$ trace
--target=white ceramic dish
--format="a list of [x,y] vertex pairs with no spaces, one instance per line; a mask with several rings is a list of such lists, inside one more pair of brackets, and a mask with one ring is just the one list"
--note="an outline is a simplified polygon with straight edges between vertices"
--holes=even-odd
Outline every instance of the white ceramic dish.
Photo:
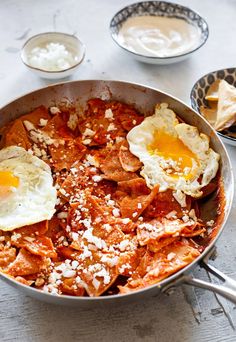
[[[111,35],[114,41],[129,55],[133,57],[137,60],[145,63],[154,64],[169,64],[179,62],[189,57],[203,45],[207,40],[209,34],[208,25],[206,21],[197,13],[187,7],[182,6],[178,4],[161,1],[143,1],[145,2],[140,2],[129,5],[117,12],[111,20],[110,25],[110,29]],[[119,32],[122,26],[129,18],[138,16],[155,16],[173,18],[181,19],[185,21],[189,24],[194,25],[198,29],[200,33],[200,37],[198,43],[190,50],[185,53],[165,57],[149,56],[142,54],[137,53],[133,51],[119,41]]]
[[[78,68],[80,64],[83,60],[85,55],[85,46],[76,36],[64,33],[56,32],[46,32],[34,36],[27,40],[22,48],[21,53],[21,58],[26,67],[31,71],[37,75],[43,78],[52,79],[58,79],[67,77],[73,74]],[[49,71],[42,68],[35,67],[30,64],[29,56],[31,52],[35,47],[39,47],[44,48],[49,43],[58,43],[64,46],[69,53],[76,59],[75,63],[68,68],[57,71]]]

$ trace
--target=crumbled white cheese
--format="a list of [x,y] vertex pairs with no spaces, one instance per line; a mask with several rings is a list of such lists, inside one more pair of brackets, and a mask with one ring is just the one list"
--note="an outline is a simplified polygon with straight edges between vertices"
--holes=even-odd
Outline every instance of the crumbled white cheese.
[[110,206],[114,206],[115,205],[115,201],[110,199],[107,201],[107,205]]
[[195,221],[197,221],[197,219],[196,214],[194,209],[192,209],[188,212],[190,213],[188,214],[190,218],[191,218]]
[[114,208],[112,211],[112,212],[115,217],[119,217],[120,216],[120,212],[118,208]]
[[106,244],[105,241],[98,237],[93,235],[92,233],[92,229],[90,229],[92,228],[88,229],[84,232],[83,237],[84,238],[89,242],[95,245],[98,249],[102,249],[106,248]]
[[176,200],[181,206],[182,207],[186,207],[186,195],[180,190],[175,190],[177,191],[173,192],[173,196]]
[[47,125],[48,120],[46,119],[40,118],[39,122],[39,126],[43,127]]
[[52,42],[47,44],[43,47],[38,46],[33,48],[28,55],[28,63],[33,67],[41,69],[48,71],[59,71],[67,69],[71,67],[76,64],[76,58],[67,49],[63,44],[59,43],[54,43]]
[[97,159],[93,156],[89,154],[86,156],[86,160],[88,161],[89,165],[96,166],[94,167],[99,167],[99,163]]
[[50,112],[53,116],[54,115],[61,113],[60,109],[58,107],[52,106],[54,107],[50,107]]
[[99,287],[101,283],[100,282],[100,281],[95,278],[93,278],[92,283],[95,289],[98,290]]
[[88,128],[87,127],[83,133],[83,136],[87,137],[91,137],[94,136],[95,132],[92,130]]
[[120,252],[121,251],[125,251],[128,246],[129,246],[130,242],[130,241],[126,239],[126,240],[121,241],[119,245]]
[[128,264],[123,264],[120,268],[119,266],[119,271],[120,273],[124,273],[126,269],[130,269],[132,267]]
[[35,240],[35,238],[34,237],[26,236],[25,235],[24,239],[29,242],[34,242]]
[[186,214],[182,216],[182,218],[183,222],[187,223],[190,219],[188,215],[187,216]]
[[103,225],[103,227],[108,233],[112,231],[112,226],[109,224],[107,223]]
[[93,181],[96,182],[100,182],[102,179],[102,177],[98,175],[94,175],[92,178]]
[[174,210],[170,212],[166,215],[166,217],[167,219],[174,218],[175,220],[177,212]]
[[79,262],[77,260],[73,260],[71,264],[72,269],[74,269],[74,270],[79,266]]
[[67,278],[71,278],[75,276],[76,274],[75,270],[65,269],[62,273],[63,277]]
[[113,266],[117,265],[119,259],[118,256],[112,257],[112,258],[104,254],[101,259],[101,263],[102,262],[106,263],[109,267],[115,267]]
[[39,130],[35,128],[35,126],[30,122],[26,120],[23,123],[27,130],[28,131],[30,132],[30,136],[32,140],[36,143],[41,142],[39,143],[44,143],[45,145],[49,145],[54,144],[55,140],[48,136],[46,133]]
[[167,260],[171,261],[172,260],[176,257],[176,254],[172,252],[170,252],[167,256]]
[[23,122],[25,127],[27,131],[34,130],[35,128],[35,127],[30,121],[26,120]]
[[77,168],[73,167],[70,169],[70,170],[73,175],[76,175],[77,171],[78,171]]
[[102,269],[95,273],[94,276],[95,277],[103,277],[103,281],[105,285],[109,284],[109,283],[111,279],[111,278],[108,272],[105,268],[102,268]]
[[71,237],[73,241],[78,241],[79,235],[79,234],[75,232],[71,232]]
[[19,233],[15,233],[11,236],[11,240],[13,241],[17,241],[20,237],[21,239],[21,234]]
[[76,128],[78,124],[78,117],[76,113],[70,113],[69,120],[67,121],[67,125],[70,129],[74,131]]
[[112,110],[111,109],[107,109],[105,112],[105,116],[104,114],[105,118],[110,119],[114,119]]
[[126,218],[122,219],[122,221],[124,224],[128,224],[130,221],[130,219],[129,218]]
[[115,142],[118,144],[124,140],[124,137],[119,137],[119,136],[115,138]]
[[57,215],[58,218],[61,219],[66,219],[68,215],[68,213],[66,212],[59,212]]
[[78,276],[75,278],[75,282],[78,284],[80,284],[82,280],[81,280],[80,276]]
[[85,145],[89,145],[90,144],[92,140],[90,139],[86,139],[81,142]]
[[206,222],[206,225],[211,227],[212,226],[214,225],[214,220],[209,220],[211,221]]
[[81,260],[85,260],[86,258],[90,258],[92,255],[91,251],[90,251],[86,245],[84,245],[83,248],[83,252],[84,253],[80,254],[80,258]]
[[107,129],[107,131],[113,131],[117,129],[113,123],[110,123]]

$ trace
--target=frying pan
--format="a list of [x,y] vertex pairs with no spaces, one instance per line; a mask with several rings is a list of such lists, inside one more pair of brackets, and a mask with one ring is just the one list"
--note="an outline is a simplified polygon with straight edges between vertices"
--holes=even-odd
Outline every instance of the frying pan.
[[[186,122],[197,127],[202,132],[210,136],[212,148],[221,155],[221,172],[225,194],[225,206],[223,216],[216,235],[201,255],[197,258],[188,266],[160,282],[147,288],[127,294],[96,297],[75,297],[63,295],[59,296],[48,294],[17,282],[6,275],[0,274],[0,278],[6,281],[11,285],[22,291],[28,295],[47,302],[74,306],[87,307],[112,303],[135,301],[139,299],[152,296],[156,296],[160,291],[168,293],[174,287],[181,284],[186,284],[201,287],[215,292],[236,303],[236,282],[219,271],[208,263],[209,257],[215,248],[215,244],[223,229],[230,211],[233,197],[234,187],[234,182],[231,163],[225,148],[219,138],[206,120],[181,101],[167,94],[152,88],[132,83],[117,81],[86,80],[61,83],[40,89],[25,95],[15,100],[4,107],[0,111],[0,127],[12,120],[22,115],[43,104],[48,107],[56,105],[63,102],[72,102],[81,110],[85,108],[87,100],[94,97],[99,97],[105,100],[111,99],[128,103],[135,106],[135,108],[145,114],[149,114],[153,113],[156,103],[161,102],[166,102],[178,115],[182,119]],[[192,277],[191,272],[198,264],[217,277],[224,283],[220,285],[208,282],[198,279]],[[207,199],[201,209],[205,219],[210,220],[214,217],[214,195],[211,198]]]

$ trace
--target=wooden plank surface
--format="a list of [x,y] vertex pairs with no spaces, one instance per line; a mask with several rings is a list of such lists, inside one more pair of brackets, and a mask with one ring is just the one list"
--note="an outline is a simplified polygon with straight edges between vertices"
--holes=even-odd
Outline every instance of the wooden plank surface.
[[[54,82],[41,80],[28,72],[21,63],[19,56],[19,50],[23,43],[29,36],[39,32],[54,30],[77,33],[87,47],[86,57],[78,72],[70,79],[120,79],[137,82],[157,87],[189,103],[189,94],[192,86],[199,77],[211,70],[235,66],[236,46],[234,37],[236,30],[236,0],[230,0],[178,0],[181,4],[189,6],[202,14],[210,25],[210,36],[207,44],[190,59],[178,64],[167,66],[153,66],[135,62],[115,46],[109,35],[109,22],[112,15],[125,5],[134,1],[122,0],[111,1],[107,0],[98,1],[94,0],[83,1],[69,0],[34,1],[30,0],[0,0],[0,34],[1,48],[0,55],[1,67],[0,71],[1,105],[24,93]],[[232,342],[236,341],[236,309],[235,305],[207,291],[187,286],[180,287],[169,297],[163,295],[135,304],[86,310],[78,308],[60,307],[39,302],[18,292],[0,280],[0,341],[40,342],[89,341],[120,342],[127,341],[196,342],[203,341]],[[212,263],[228,275],[236,279],[236,200],[234,200],[232,212],[224,231],[218,242],[218,258]],[[198,267],[194,272],[194,276],[209,281],[209,275]],[[236,147],[227,147],[235,169],[236,171]]]

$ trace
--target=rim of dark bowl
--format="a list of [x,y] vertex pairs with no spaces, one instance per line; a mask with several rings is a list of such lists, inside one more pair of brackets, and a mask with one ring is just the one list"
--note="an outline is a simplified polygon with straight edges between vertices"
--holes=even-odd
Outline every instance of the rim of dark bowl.
[[[115,14],[111,19],[109,27],[111,36],[115,43],[120,47],[126,51],[136,56],[141,57],[142,57],[153,60],[161,60],[172,59],[180,57],[186,56],[196,51],[202,47],[206,42],[209,36],[209,27],[207,21],[197,12],[189,7],[185,6],[182,5],[177,3],[165,1],[139,1],[141,2],[136,2],[126,6],[121,9],[117,12]],[[118,43],[117,39],[115,37],[116,35],[112,30],[113,27],[117,26],[117,24],[113,25],[113,22],[116,17],[126,9],[142,3],[154,3],[158,4],[165,3],[165,4],[170,5],[174,7],[176,6],[184,10],[187,10],[197,15],[203,22],[205,26],[206,27],[202,30],[201,28],[201,33],[205,31],[205,34],[199,45],[195,48],[185,53],[172,56],[161,57],[157,56],[149,56],[142,54],[140,54],[130,50],[122,45]],[[130,16],[130,15],[123,21],[124,23]],[[185,17],[180,19],[182,19],[186,21]],[[193,22],[191,19],[189,20]],[[169,17],[168,14],[167,17]],[[178,18],[178,16],[175,17]]]
[[[218,69],[205,74],[198,79],[194,84],[191,90],[190,95],[191,107],[196,111],[202,116],[198,105],[195,105],[196,100],[195,102],[193,99],[194,98],[193,93],[194,92],[196,87],[202,79],[203,79],[208,76],[212,74],[216,74],[217,72],[229,70],[235,70],[232,72],[236,74],[236,67],[230,67],[228,68]],[[219,136],[225,139],[227,139],[235,142],[236,144],[236,138],[231,137],[224,134],[220,132],[216,131]],[[217,79],[225,79],[223,78],[217,77]]]

